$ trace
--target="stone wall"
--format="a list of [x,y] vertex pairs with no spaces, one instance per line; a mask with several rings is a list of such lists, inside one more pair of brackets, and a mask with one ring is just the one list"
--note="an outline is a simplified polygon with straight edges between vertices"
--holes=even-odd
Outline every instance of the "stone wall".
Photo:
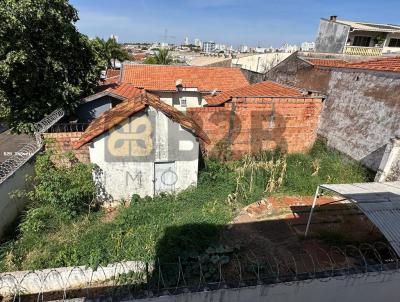
[[62,155],[71,152],[76,156],[78,160],[84,163],[89,163],[90,161],[89,153],[89,149],[87,145],[84,146],[77,150],[74,150],[73,146],[76,141],[78,141],[82,134],[82,132],[62,132],[58,133],[46,133],[43,135],[45,142],[45,150],[49,150],[53,152],[53,161],[59,164],[63,164]]
[[224,107],[215,107],[193,108],[188,109],[188,113],[197,121],[209,137],[212,143],[205,146],[207,153],[213,156],[230,156],[237,158],[249,152],[255,154],[261,151],[274,149],[278,147],[289,152],[305,152],[311,148],[316,138],[316,131],[323,99],[317,98],[236,98],[230,103],[226,103]]

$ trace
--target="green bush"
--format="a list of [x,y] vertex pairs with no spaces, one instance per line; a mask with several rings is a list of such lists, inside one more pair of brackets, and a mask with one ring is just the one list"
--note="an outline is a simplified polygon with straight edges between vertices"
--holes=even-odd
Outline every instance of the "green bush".
[[26,195],[35,207],[51,206],[60,211],[64,212],[70,217],[74,217],[88,210],[92,204],[95,197],[96,188],[92,176],[93,166],[88,164],[77,162],[75,158],[70,155],[65,157],[66,164],[57,167],[51,160],[51,153],[47,152],[37,157],[35,166],[34,189]]
[[[371,175],[369,171],[356,162],[318,142],[308,154],[292,154],[284,155],[277,151],[264,153],[257,156],[233,162],[222,162],[215,160],[207,160],[205,169],[200,171],[198,185],[177,194],[162,194],[153,198],[133,195],[129,206],[121,206],[115,216],[110,216],[102,211],[86,213],[93,197],[95,187],[91,177],[92,166],[72,162],[70,168],[55,167],[50,161],[50,155],[46,154],[38,158],[36,168],[35,189],[30,193],[32,202],[20,226],[21,234],[13,240],[5,243],[0,247],[0,271],[19,269],[29,270],[49,267],[87,265],[93,266],[126,260],[153,260],[157,259],[174,262],[178,256],[187,257],[203,255],[210,246],[219,245],[220,229],[233,218],[243,206],[259,200],[267,195],[312,195],[319,183],[339,183],[371,181]],[[272,174],[274,185],[270,186]]]

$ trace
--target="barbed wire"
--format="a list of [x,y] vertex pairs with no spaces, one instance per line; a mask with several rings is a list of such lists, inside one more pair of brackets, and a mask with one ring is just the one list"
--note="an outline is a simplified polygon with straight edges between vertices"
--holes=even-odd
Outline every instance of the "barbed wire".
[[57,123],[52,126],[45,132],[49,133],[53,133],[68,132],[82,132],[86,130],[89,125],[89,123]]
[[23,146],[20,150],[16,152],[10,157],[0,164],[0,184],[2,183],[29,160],[29,159],[41,149],[43,144],[42,134],[46,131],[64,116],[64,111],[61,109],[57,109],[37,123],[33,126],[34,134],[32,138],[32,141]]
[[92,297],[102,295],[118,295],[138,298],[143,297],[152,297],[162,295],[173,295],[183,293],[226,288],[236,288],[264,284],[273,286],[277,284],[284,284],[289,286],[301,282],[310,282],[317,279],[322,282],[328,282],[332,279],[360,278],[382,274],[393,274],[399,271],[399,258],[388,243],[382,242],[374,243],[364,243],[358,246],[350,245],[339,247],[334,245],[328,249],[317,247],[299,250],[295,253],[287,251],[268,252],[261,256],[250,250],[245,254],[231,254],[228,262],[223,262],[216,260],[204,261],[204,257],[200,256],[196,259],[179,258],[173,263],[164,263],[158,259],[152,262],[133,261],[121,262],[106,266],[99,266],[95,269],[87,268],[81,266],[73,267],[20,272],[0,273],[0,296],[16,299],[27,296],[36,298],[37,302],[52,299],[63,299],[75,297]]

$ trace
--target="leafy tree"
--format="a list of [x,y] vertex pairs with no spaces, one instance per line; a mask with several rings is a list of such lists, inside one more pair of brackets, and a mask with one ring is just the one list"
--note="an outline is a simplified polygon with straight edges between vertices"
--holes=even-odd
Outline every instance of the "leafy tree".
[[108,68],[110,68],[115,65],[116,60],[122,61],[130,59],[130,56],[126,49],[122,47],[122,45],[117,43],[114,38],[109,38],[107,41],[98,37],[96,37],[92,42],[92,44],[96,50],[98,54]]
[[60,106],[68,111],[74,108],[81,97],[90,93],[99,80],[101,67],[99,57],[86,36],[79,33],[74,24],[78,19],[78,14],[74,7],[69,4],[68,0],[0,0],[0,107],[1,111],[0,116],[18,131],[28,131],[33,123]]
[[147,64],[153,64],[168,65],[172,63],[174,61],[173,60],[169,53],[169,50],[165,48],[161,48],[163,49],[159,49],[155,54],[155,55],[149,57],[144,60],[144,63]]

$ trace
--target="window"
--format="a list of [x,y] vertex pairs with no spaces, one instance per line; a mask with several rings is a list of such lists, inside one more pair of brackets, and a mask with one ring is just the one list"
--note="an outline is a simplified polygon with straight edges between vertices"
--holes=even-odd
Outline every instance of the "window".
[[395,39],[394,38],[390,39],[390,41],[388,47],[400,47],[400,37],[399,39]]
[[360,36],[356,36],[354,37],[353,46],[357,46],[368,47],[370,46],[371,38],[372,37]]
[[180,99],[181,107],[187,107],[187,103],[186,99],[182,99],[181,101]]

